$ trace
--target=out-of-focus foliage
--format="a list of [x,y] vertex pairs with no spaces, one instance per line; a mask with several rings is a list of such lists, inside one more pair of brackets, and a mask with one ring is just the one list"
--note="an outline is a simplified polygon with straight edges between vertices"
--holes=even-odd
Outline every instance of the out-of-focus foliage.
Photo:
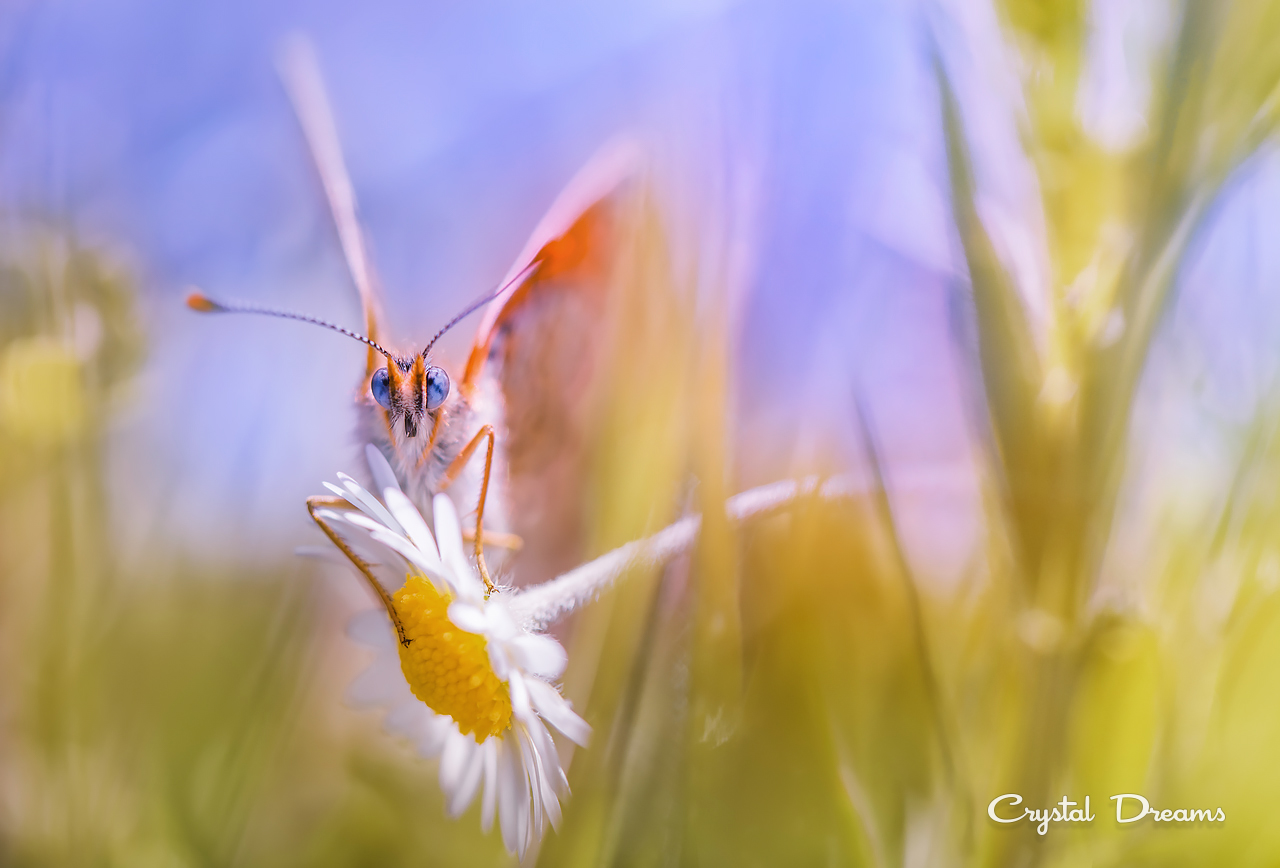
[[[1275,664],[1266,640],[1279,629],[1261,591],[1248,580],[1277,530],[1244,502],[1256,492],[1237,491],[1213,540],[1170,534],[1149,561],[1155,573],[1131,577],[1127,603],[1101,603],[1096,592],[1121,484],[1127,479],[1129,431],[1136,393],[1154,335],[1190,241],[1205,222],[1228,177],[1274,133],[1280,69],[1273,47],[1280,36],[1280,3],[1187,1],[1173,9],[1175,36],[1152,72],[1156,85],[1144,135],[1123,150],[1109,150],[1089,137],[1077,107],[1090,9],[1086,4],[1007,1],[1000,4],[1006,36],[1020,58],[1027,118],[1023,139],[1042,195],[1050,265],[1048,286],[1019,286],[1002,264],[978,211],[962,110],[945,71],[939,75],[949,153],[955,218],[970,266],[978,335],[975,381],[986,395],[990,419],[991,575],[976,610],[984,629],[951,683],[954,697],[981,697],[959,723],[979,794],[1021,793],[1033,807],[1056,802],[1061,794],[1091,794],[1100,814],[1114,814],[1109,795],[1140,792],[1162,807],[1227,806],[1230,826],[1133,831],[1108,820],[1043,836],[980,823],[976,854],[983,864],[1269,864],[1278,853],[1256,833],[1264,826],[1255,806],[1273,803],[1280,791],[1233,758],[1243,742],[1258,764],[1276,759],[1280,707],[1261,673]],[[1026,294],[1046,295],[1047,315],[1039,322],[1027,314]],[[1241,479],[1269,478],[1271,471],[1250,465]],[[1238,509],[1255,517],[1247,526],[1231,517]],[[1273,425],[1257,420],[1264,440]]]

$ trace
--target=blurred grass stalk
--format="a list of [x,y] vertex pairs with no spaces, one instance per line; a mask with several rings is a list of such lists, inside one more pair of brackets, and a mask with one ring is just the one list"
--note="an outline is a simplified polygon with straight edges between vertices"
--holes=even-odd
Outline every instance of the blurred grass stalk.
[[[1249,528],[1222,517],[1234,532],[1209,541],[1168,537],[1148,562],[1167,571],[1134,578],[1140,602],[1122,609],[1097,605],[1098,581],[1126,465],[1134,399],[1158,324],[1188,249],[1232,175],[1273,136],[1280,110],[1280,2],[1192,0],[1174,6],[1175,34],[1168,54],[1151,73],[1156,82],[1145,135],[1121,151],[1105,149],[1084,130],[1078,106],[1091,9],[1083,1],[999,0],[1002,27],[1019,64],[1026,109],[1023,139],[1041,191],[1050,265],[1048,286],[1019,286],[1002,261],[982,219],[960,102],[943,63],[937,64],[956,222],[969,267],[977,327],[976,380],[985,395],[989,421],[991,580],[984,606],[998,606],[1008,617],[985,616],[997,629],[970,649],[950,693],[986,697],[969,721],[971,774],[980,794],[1021,793],[1032,807],[1055,803],[1062,794],[1093,794],[1099,814],[1112,810],[1109,794],[1145,793],[1160,807],[1230,804],[1231,830],[1105,834],[1111,825],[1089,827],[1090,840],[982,827],[980,862],[993,865],[1106,864],[1256,864],[1274,862],[1280,844],[1263,806],[1276,803],[1280,789],[1230,760],[1240,757],[1229,733],[1254,732],[1250,748],[1259,761],[1280,760],[1280,739],[1256,737],[1278,725],[1274,683],[1253,683],[1256,667],[1280,664],[1274,656],[1275,603],[1260,601],[1253,566],[1275,547],[1275,515]],[[1203,595],[1191,589],[1225,561],[1240,571],[1238,596],[1221,622],[1196,616]],[[1028,295],[1036,295],[1044,318],[1029,315]],[[997,741],[981,736],[982,717]],[[1253,509],[1237,500],[1227,512]]]

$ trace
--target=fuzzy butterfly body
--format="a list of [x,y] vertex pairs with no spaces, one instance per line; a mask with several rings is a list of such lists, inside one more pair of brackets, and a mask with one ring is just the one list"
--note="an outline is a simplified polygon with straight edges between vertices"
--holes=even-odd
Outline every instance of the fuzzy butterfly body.
[[[588,387],[593,360],[598,355],[599,329],[619,193],[635,170],[637,154],[629,145],[615,144],[600,152],[567,186],[535,230],[488,305],[461,376],[452,377],[430,357],[430,347],[411,357],[392,356],[371,371],[358,403],[358,433],[387,459],[401,486],[424,512],[434,494],[447,490],[463,512],[483,513],[484,533],[548,529],[549,505],[529,496],[529,488],[541,490],[562,454],[574,452],[580,402],[574,399]],[[508,519],[509,492],[520,497],[524,521]],[[480,447],[485,449],[485,461],[471,458]]]
[[[428,514],[432,496],[446,489],[464,514],[475,510],[484,480],[479,462],[455,463],[478,432],[489,426],[495,433],[504,429],[500,389],[490,376],[471,390],[451,389],[452,380],[443,368],[418,356],[406,363],[404,359],[389,360],[366,378],[356,403],[358,440],[372,444],[388,462],[400,486],[420,510]],[[489,530],[506,530],[501,481],[506,476],[501,438],[495,437],[484,522]]]

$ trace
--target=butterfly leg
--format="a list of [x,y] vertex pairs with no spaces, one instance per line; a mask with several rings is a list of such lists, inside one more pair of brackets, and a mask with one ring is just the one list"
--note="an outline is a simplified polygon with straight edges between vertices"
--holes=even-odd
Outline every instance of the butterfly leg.
[[442,491],[453,483],[462,469],[478,447],[482,439],[488,439],[482,480],[476,513],[476,527],[474,537],[474,552],[478,568],[486,588],[486,597],[496,589],[489,574],[483,555],[483,516],[490,479],[495,440],[494,426],[485,424],[460,452],[447,468],[439,487]]
[[375,577],[370,566],[351,549],[317,512],[318,509],[331,508],[351,508],[350,504],[342,498],[329,496],[311,496],[306,501],[309,514],[325,534],[363,575],[371,589],[375,592],[385,607],[402,645],[407,647],[410,643],[390,595]]
[[[484,532],[484,542],[492,546],[496,546],[511,551],[519,551],[523,546],[523,539],[519,536],[514,534],[498,532],[491,529]],[[471,527],[463,528],[462,534],[464,541],[473,541],[475,537],[475,532]]]

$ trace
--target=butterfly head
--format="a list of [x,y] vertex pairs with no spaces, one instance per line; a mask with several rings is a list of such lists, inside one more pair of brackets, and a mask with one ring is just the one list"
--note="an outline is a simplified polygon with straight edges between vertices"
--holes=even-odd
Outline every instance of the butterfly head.
[[402,431],[406,438],[412,439],[429,426],[424,425],[425,420],[434,416],[450,396],[452,382],[444,369],[431,363],[430,351],[438,339],[465,316],[493,298],[493,294],[482,299],[455,317],[438,332],[421,352],[411,356],[398,356],[385,349],[373,339],[311,316],[241,303],[217,301],[197,291],[191,291],[186,298],[189,308],[206,313],[253,313],[297,320],[329,329],[361,342],[385,359],[385,365],[377,363],[377,355],[370,354],[368,394],[386,414],[388,432]]
[[438,410],[450,395],[450,378],[443,368],[430,363],[424,352],[411,358],[400,358],[388,355],[385,367],[374,369],[369,386],[371,397],[387,412],[390,425],[394,427],[402,422],[405,435],[410,438],[417,436],[427,415]]

